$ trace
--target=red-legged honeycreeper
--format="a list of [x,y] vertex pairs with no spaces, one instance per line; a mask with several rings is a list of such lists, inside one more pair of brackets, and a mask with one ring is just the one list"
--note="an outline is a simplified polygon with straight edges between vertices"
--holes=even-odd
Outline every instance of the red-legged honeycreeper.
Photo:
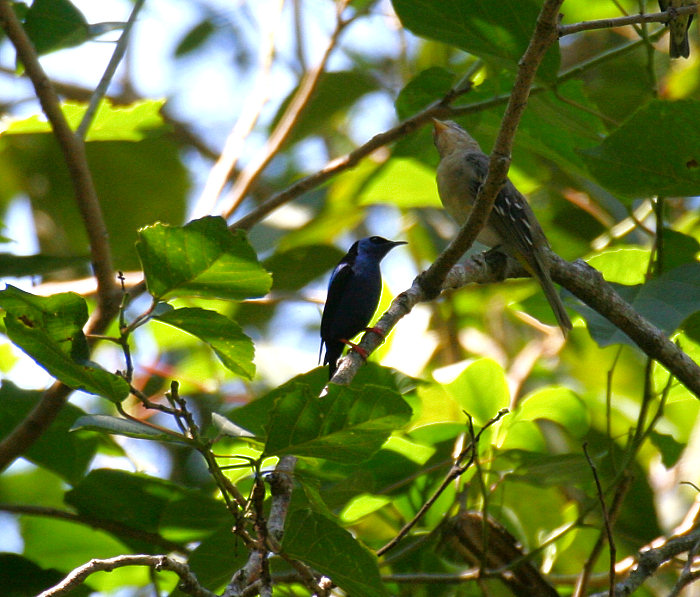
[[407,244],[403,241],[390,241],[377,235],[356,241],[334,269],[329,282],[327,298],[323,312],[321,324],[321,352],[325,348],[324,365],[329,364],[329,378],[332,378],[337,368],[337,362],[341,355],[345,344],[367,327],[379,303],[382,283],[380,269],[380,263],[390,250],[399,245]]

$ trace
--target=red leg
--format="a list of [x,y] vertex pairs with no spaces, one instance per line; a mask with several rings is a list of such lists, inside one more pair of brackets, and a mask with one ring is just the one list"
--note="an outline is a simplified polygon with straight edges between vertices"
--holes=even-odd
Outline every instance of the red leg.
[[369,327],[364,329],[367,332],[372,332],[378,335],[382,338],[383,342],[386,338],[384,331],[377,327]]
[[345,339],[341,339],[339,340],[351,348],[350,349],[356,351],[365,361],[368,357],[367,351],[356,344]]

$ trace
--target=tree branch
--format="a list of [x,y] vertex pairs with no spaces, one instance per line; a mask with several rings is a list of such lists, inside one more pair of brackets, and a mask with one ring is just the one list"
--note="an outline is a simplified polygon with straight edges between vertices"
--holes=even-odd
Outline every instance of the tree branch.
[[201,586],[194,575],[190,570],[188,565],[172,557],[161,555],[123,555],[107,559],[94,559],[72,571],[62,582],[41,593],[36,597],[57,597],[68,594],[75,588],[84,583],[87,577],[96,572],[103,571],[110,572],[118,568],[129,566],[149,566],[155,571],[168,570],[176,573],[181,579],[179,589],[183,592],[194,597],[217,597],[214,593]]
[[[17,55],[33,85],[41,106],[49,121],[65,160],[75,192],[75,197],[89,241],[93,270],[97,283],[97,306],[86,326],[86,333],[101,334],[118,311],[120,302],[120,291],[115,278],[107,232],[85,153],[85,144],[71,130],[62,112],[57,94],[39,62],[37,54],[8,0],[0,0],[0,24],[16,49]],[[29,414],[0,444],[0,471],[30,447],[54,420],[72,390],[60,382],[55,382],[44,394],[39,402]]]
[[[614,595],[618,597],[622,597],[630,595],[643,584],[645,580],[654,574],[658,568],[680,554],[693,550],[700,540],[700,528],[695,528],[688,533],[669,538],[663,545],[640,552],[637,557],[637,565],[626,580],[616,584]],[[607,597],[608,592],[594,594],[592,597]]]
[[87,109],[77,129],[76,134],[80,139],[84,140],[101,100],[105,95],[118,66],[126,52],[131,30],[138,14],[146,0],[135,0],[134,6],[107,67],[97,87],[91,95]]
[[697,13],[698,9],[697,5],[691,5],[687,6],[674,8],[674,15],[669,12],[664,12],[632,15],[614,18],[588,21],[567,25],[561,25],[558,27],[559,37],[583,31],[591,30],[612,28],[643,23],[659,22],[665,24],[677,16]]

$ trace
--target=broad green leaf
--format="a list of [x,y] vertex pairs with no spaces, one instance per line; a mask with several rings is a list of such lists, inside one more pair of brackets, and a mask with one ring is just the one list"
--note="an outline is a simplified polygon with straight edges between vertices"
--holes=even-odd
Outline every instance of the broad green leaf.
[[[65,577],[65,573],[55,569],[43,569],[34,562],[18,554],[10,553],[0,553],[0,585],[3,589],[3,593],[8,597],[20,597],[38,594],[52,587],[62,581]],[[70,591],[77,597],[88,597],[94,590],[87,579],[87,584],[80,584]]]
[[[517,1],[509,0],[499,3],[497,11],[489,0],[443,0],[439,2],[427,2],[423,0],[392,0],[393,6],[403,25],[415,34],[459,47],[476,56],[494,61],[510,70],[515,70],[531,39],[540,9],[540,4],[534,0]],[[557,44],[547,52],[538,71],[538,77],[553,82],[559,68],[559,52]]]
[[[108,100],[103,100],[99,105],[87,134],[86,141],[139,141],[148,136],[152,136],[155,131],[164,131],[168,129],[159,113],[164,104],[164,100],[140,100],[128,106],[115,106]],[[50,133],[52,129],[43,115],[35,115],[22,120],[10,121],[1,132],[5,134]],[[69,101],[62,104],[62,110],[71,128],[75,130],[80,123],[87,109],[87,104]]]
[[447,392],[475,421],[479,425],[483,425],[492,418],[502,409],[508,407],[509,401],[509,392],[503,369],[493,360],[485,358],[471,363],[454,381],[444,387]]
[[[67,433],[75,421],[85,413],[81,410],[69,403],[64,405],[52,423],[30,447],[23,453],[23,457],[37,465],[54,472],[74,484],[83,476],[96,451],[98,442],[95,437],[81,437]],[[0,438],[6,437],[29,413],[39,401],[43,392],[23,390],[4,379],[0,388]]]
[[140,439],[163,441],[182,443],[187,443],[184,438],[178,439],[177,434],[173,433],[172,434],[161,431],[138,421],[106,415],[88,415],[77,418],[69,431],[75,431],[86,430],[118,435]]
[[234,408],[225,415],[237,425],[248,430],[260,439],[266,437],[266,430],[270,414],[274,408],[276,401],[289,393],[294,392],[301,388],[313,395],[318,396],[328,381],[327,369],[318,367],[309,372],[297,376],[261,397],[250,402],[240,407]]
[[[613,285],[616,291],[641,315],[668,335],[675,331],[686,318],[700,310],[700,263],[696,262],[678,267],[642,285],[631,286]],[[631,339],[596,312],[581,303],[572,305],[585,319],[591,336],[601,347],[619,343],[637,346]]]
[[[148,542],[137,533],[129,533],[128,528],[157,534],[172,540],[188,539],[220,527],[227,515],[223,503],[200,491],[186,489],[182,485],[141,474],[109,469],[98,469],[93,471],[71,490],[66,493],[65,501],[82,515],[120,523],[112,532],[133,549],[143,550],[147,553],[158,553],[161,548],[158,539]],[[120,534],[120,526],[128,527]],[[199,503],[199,514],[196,507]]]
[[214,311],[198,308],[180,308],[161,314],[154,319],[182,330],[197,337],[209,345],[224,365],[231,371],[248,379],[252,379],[255,373],[255,365],[253,364],[254,348],[252,341],[242,330],[238,324],[225,316]]
[[52,375],[70,387],[106,397],[116,402],[123,400],[129,393],[128,383],[122,378],[103,369],[99,365],[88,360],[89,354],[86,340],[82,329],[88,318],[86,300],[74,293],[62,293],[47,297],[39,297],[7,285],[6,289],[0,292],[0,306],[7,311],[4,321],[9,338]]
[[694,196],[700,194],[700,132],[695,124],[700,120],[700,101],[694,100],[667,101],[653,100],[638,110],[620,127],[614,131],[597,147],[581,151],[582,156],[595,179],[611,192],[628,199],[657,195],[668,196]]
[[[244,565],[249,555],[247,550],[238,536],[234,534],[230,524],[211,535],[203,539],[190,555],[188,561],[191,570],[196,576],[201,585],[211,590],[219,592],[226,586],[235,572]],[[185,595],[179,592],[174,595]]]
[[405,158],[394,158],[383,165],[370,179],[360,196],[360,205],[382,204],[392,204],[402,208],[429,207],[442,207],[437,191],[434,169],[428,168],[416,160]]
[[600,272],[607,282],[629,285],[642,284],[646,279],[649,265],[650,249],[638,247],[628,247],[618,247],[604,251],[587,259],[587,263]]
[[167,296],[197,296],[226,299],[242,299],[264,295],[269,290],[271,283],[270,275],[261,267],[254,252],[242,231],[229,232],[224,219],[219,217],[207,217],[192,221],[182,228],[159,223],[140,229],[137,248],[143,267],[149,292],[159,300]]
[[270,415],[265,456],[289,454],[307,456],[342,462],[355,462],[365,460],[378,450],[394,430],[402,427],[411,417],[411,409],[397,393],[382,387],[367,385],[359,388],[338,386],[331,384],[327,395],[320,398],[309,390],[308,386],[299,386],[278,398]]
[[0,277],[16,277],[41,275],[64,269],[81,267],[85,268],[89,262],[89,257],[65,257],[42,255],[17,255],[6,253],[0,253]]
[[522,450],[508,450],[498,455],[496,466],[503,466],[505,462],[512,470],[507,474],[507,478],[514,481],[522,481],[538,487],[542,487],[572,484],[578,485],[593,483],[593,477],[587,461],[583,454],[546,454]]
[[564,387],[550,386],[531,393],[524,397],[508,421],[533,421],[539,419],[551,420],[559,424],[575,437],[580,438],[587,432],[590,424],[588,412],[586,406],[573,391]]
[[386,592],[380,578],[376,558],[347,531],[331,520],[310,510],[296,510],[289,514],[286,521],[282,549],[284,553],[291,557],[302,561],[329,578],[348,594],[365,597],[376,597],[385,596]]
[[[141,268],[135,248],[138,229],[156,220],[179,223],[184,219],[190,178],[182,162],[180,146],[166,134],[137,142],[105,141],[87,143],[86,152],[105,221],[114,262],[123,271]],[[58,245],[62,253],[73,255],[87,254],[89,245],[83,221],[75,201],[75,190],[59,146],[51,133],[34,134],[0,135],[0,204],[19,194],[29,197],[33,209],[46,215],[52,225],[29,227],[37,236],[41,252],[54,253]]]
[[34,0],[25,17],[24,28],[32,42],[38,54],[45,54],[56,50],[81,44],[88,40],[88,24],[82,13],[68,0]]
[[410,80],[406,86],[401,90],[395,102],[396,111],[401,120],[406,119],[443,97],[451,88],[454,81],[454,74],[442,68],[432,67],[421,72]]

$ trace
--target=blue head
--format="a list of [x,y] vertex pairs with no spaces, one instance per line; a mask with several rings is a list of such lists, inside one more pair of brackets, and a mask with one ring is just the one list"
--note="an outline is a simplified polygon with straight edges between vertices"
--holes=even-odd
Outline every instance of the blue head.
[[395,247],[407,243],[404,241],[391,241],[379,236],[370,236],[362,239],[356,242],[351,249],[349,253],[355,252],[358,260],[379,263],[386,256],[389,251]]

